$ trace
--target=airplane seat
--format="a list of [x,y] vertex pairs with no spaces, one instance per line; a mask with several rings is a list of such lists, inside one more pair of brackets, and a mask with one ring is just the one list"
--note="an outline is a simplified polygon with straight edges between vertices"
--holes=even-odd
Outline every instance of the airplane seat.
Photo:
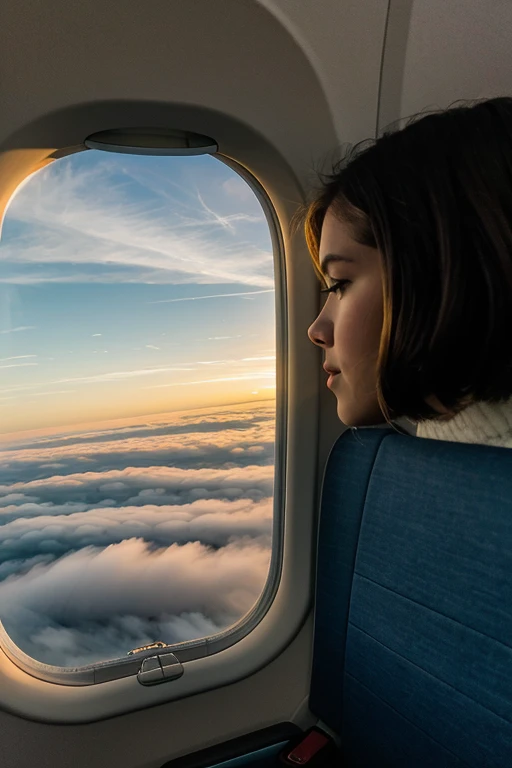
[[[324,473],[318,543],[313,661],[309,709],[317,718],[320,731],[336,736],[336,742],[303,764],[314,768],[433,768],[510,768],[512,751],[512,449],[447,442],[398,434],[388,427],[348,430],[335,442]],[[282,723],[166,764],[171,768],[262,768],[283,765],[282,757],[307,736],[293,723]]]
[[332,449],[324,475],[318,545],[313,666],[309,709],[341,738],[342,765],[348,768],[400,768],[511,767],[512,753],[512,449],[447,442],[401,435],[388,428],[368,428],[345,431]]

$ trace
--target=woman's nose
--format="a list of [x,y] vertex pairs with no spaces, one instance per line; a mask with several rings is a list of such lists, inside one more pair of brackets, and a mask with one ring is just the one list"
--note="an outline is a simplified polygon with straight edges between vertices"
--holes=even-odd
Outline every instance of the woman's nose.
[[308,337],[314,344],[323,348],[332,345],[332,325],[324,316],[322,319],[322,312],[320,314],[308,329]]

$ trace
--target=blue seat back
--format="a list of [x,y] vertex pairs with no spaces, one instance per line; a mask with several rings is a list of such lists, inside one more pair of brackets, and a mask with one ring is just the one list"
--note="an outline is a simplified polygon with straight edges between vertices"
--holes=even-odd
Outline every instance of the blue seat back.
[[453,768],[460,765],[475,768],[510,768],[512,764],[512,450],[403,436],[381,428],[344,432],[332,450],[324,477],[318,547],[314,648],[310,710],[340,736],[347,767]]

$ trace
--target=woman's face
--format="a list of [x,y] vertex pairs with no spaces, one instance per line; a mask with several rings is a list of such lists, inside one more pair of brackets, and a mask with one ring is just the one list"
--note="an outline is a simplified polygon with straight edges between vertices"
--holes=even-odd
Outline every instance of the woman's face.
[[384,418],[378,404],[376,392],[376,368],[383,318],[382,278],[380,256],[377,249],[359,244],[350,237],[348,225],[338,220],[328,209],[322,227],[319,256],[321,268],[326,277],[327,287],[339,285],[337,289],[327,295],[326,303],[317,318],[308,330],[309,339],[325,351],[324,367],[337,372],[328,382],[337,399],[337,412],[341,421],[348,426],[360,426],[384,423]]

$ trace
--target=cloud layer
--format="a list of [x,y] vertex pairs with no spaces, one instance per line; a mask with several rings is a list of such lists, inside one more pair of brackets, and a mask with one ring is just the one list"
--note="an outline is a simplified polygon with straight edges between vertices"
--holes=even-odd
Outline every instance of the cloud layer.
[[210,635],[238,621],[255,604],[265,585],[271,555],[273,511],[273,408],[265,403],[254,406],[250,414],[239,407],[210,413],[162,415],[151,424],[125,424],[16,442],[3,450],[0,492],[0,616],[12,638],[25,652],[46,663],[73,666],[125,655],[132,648],[158,639],[170,643]]

